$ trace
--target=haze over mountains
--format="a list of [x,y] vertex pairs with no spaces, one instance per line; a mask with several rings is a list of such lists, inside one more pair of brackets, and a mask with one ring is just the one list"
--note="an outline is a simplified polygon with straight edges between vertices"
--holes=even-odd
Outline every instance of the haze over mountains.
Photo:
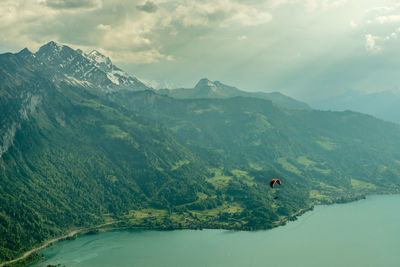
[[[50,41],[34,54],[25,49],[15,54],[7,53],[0,56],[0,262],[14,258],[48,239],[78,228],[87,228],[109,223],[115,226],[167,229],[194,228],[219,228],[249,230],[271,228],[297,216],[317,203],[328,203],[353,200],[370,193],[387,193],[400,192],[400,126],[382,121],[371,116],[353,112],[333,112],[313,110],[303,103],[277,93],[247,93],[221,83],[202,79],[193,89],[153,90],[114,65],[109,58],[95,51],[88,54]],[[270,190],[268,183],[270,178],[280,178],[284,184],[275,192]]]
[[350,90],[345,93],[335,97],[312,102],[310,104],[315,108],[327,110],[336,110],[338,111],[351,110],[372,115],[378,118],[393,122],[400,123],[400,94],[399,90],[389,90],[372,93],[368,93],[352,90]]

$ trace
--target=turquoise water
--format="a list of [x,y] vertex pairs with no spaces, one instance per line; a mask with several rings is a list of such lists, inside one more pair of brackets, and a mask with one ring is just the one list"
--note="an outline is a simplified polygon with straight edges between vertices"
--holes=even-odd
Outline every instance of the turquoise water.
[[293,266],[297,267],[328,266],[374,267],[379,266],[400,266],[400,196],[373,196],[357,202],[318,207],[285,226],[266,231],[244,232],[217,230],[137,231],[115,231],[92,235],[84,235],[73,241],[63,241],[41,251],[45,256],[45,260],[34,266],[43,266],[59,264],[68,266],[196,266]]

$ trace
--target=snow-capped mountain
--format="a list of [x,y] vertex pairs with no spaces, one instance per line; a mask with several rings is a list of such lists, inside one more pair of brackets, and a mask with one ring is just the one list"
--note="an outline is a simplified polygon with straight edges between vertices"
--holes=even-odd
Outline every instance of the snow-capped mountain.
[[125,88],[135,88],[135,90],[139,89],[143,90],[150,89],[136,78],[131,76],[127,73],[116,66],[112,64],[110,58],[102,54],[96,50],[94,50],[89,53],[83,55],[88,59],[92,62],[91,63],[101,70],[106,74],[108,79],[115,85],[121,86]]
[[56,70],[57,76],[57,80],[61,80],[73,84],[98,89],[104,92],[111,92],[123,89],[134,90],[144,90],[151,89],[135,78],[131,76],[116,66],[112,64],[111,60],[107,57],[95,50],[87,54],[79,49],[75,50],[65,45],[58,44],[52,41],[39,48],[39,50],[33,55],[44,64]]

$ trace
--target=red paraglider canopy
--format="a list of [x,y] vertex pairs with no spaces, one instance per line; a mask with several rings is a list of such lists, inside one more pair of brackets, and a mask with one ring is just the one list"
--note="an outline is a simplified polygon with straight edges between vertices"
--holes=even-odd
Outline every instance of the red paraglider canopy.
[[272,179],[270,182],[270,187],[273,188],[274,188],[274,187],[277,182],[280,186],[281,185],[281,181],[278,179]]

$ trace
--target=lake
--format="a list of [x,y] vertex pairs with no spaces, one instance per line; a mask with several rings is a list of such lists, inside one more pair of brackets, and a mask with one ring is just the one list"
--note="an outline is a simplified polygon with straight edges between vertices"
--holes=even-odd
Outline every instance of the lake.
[[295,221],[271,230],[250,232],[215,230],[140,231],[128,230],[107,232],[94,235],[84,235],[73,241],[63,241],[41,251],[45,256],[45,260],[33,266],[43,266],[60,264],[68,267],[77,266],[235,266],[308,266],[349,266],[353,267],[400,266],[400,195],[390,195],[388,196],[371,196],[364,200],[345,204],[338,204],[327,206],[318,206],[312,211],[308,212]]

